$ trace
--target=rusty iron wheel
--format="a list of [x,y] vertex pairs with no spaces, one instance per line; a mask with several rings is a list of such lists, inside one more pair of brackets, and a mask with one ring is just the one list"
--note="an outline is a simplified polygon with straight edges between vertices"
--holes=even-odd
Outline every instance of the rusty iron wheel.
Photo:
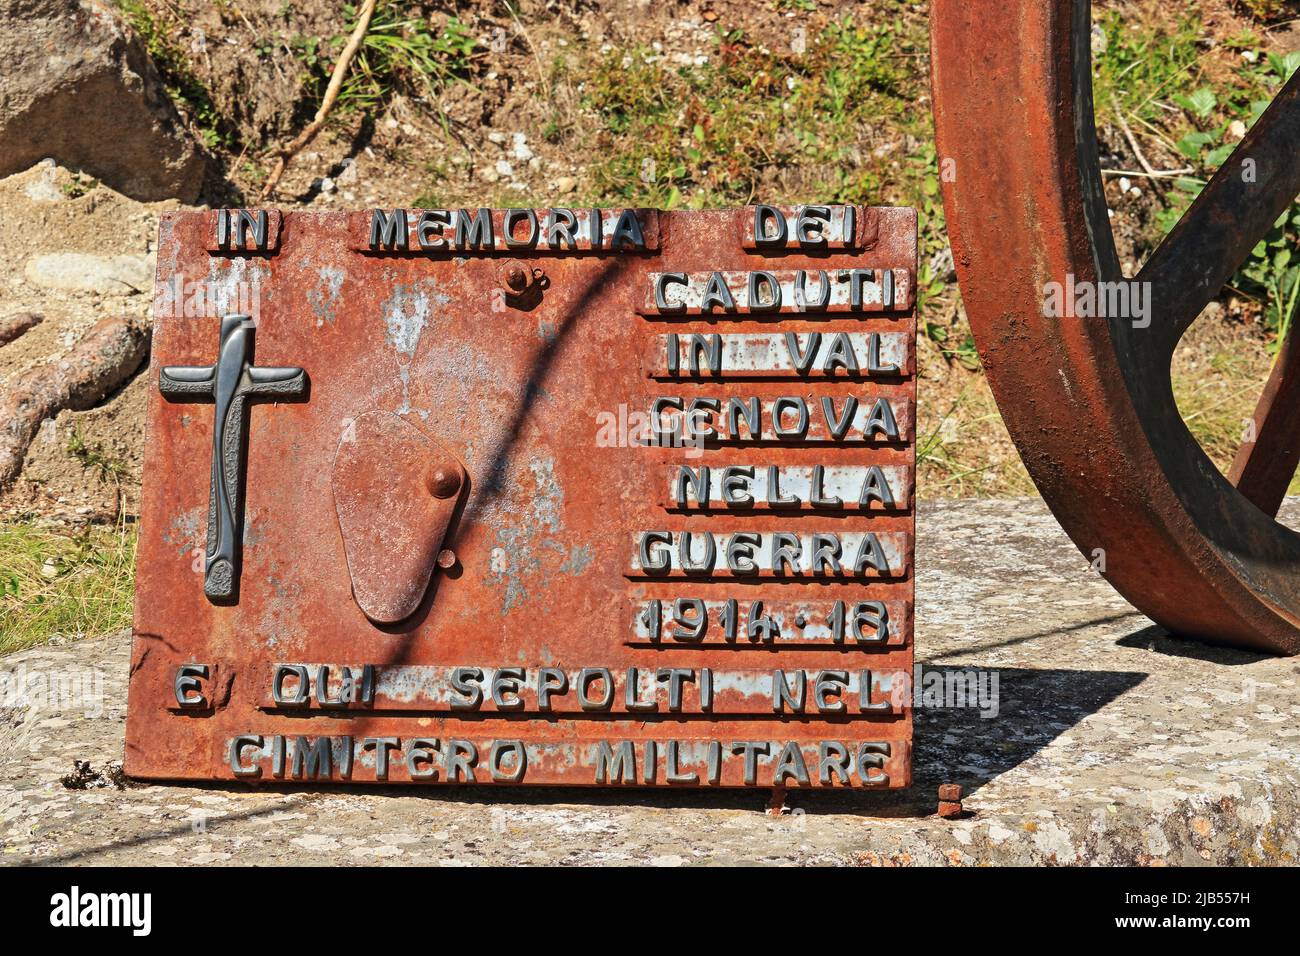
[[1024,462],[1053,513],[1085,556],[1103,563],[1105,577],[1132,604],[1175,635],[1287,654],[1300,651],[1300,536],[1274,519],[1300,456],[1300,343],[1286,337],[1253,416],[1254,440],[1243,444],[1226,478],[1211,462],[1177,412],[1169,367],[1180,337],[1300,191],[1300,73],[1294,75],[1134,279],[1150,292],[1149,326],[1128,316],[1053,318],[1044,313],[1047,283],[1123,283],[1103,193],[1093,120],[1090,49],[1091,12],[1088,0],[1008,0],[996,7],[967,0],[935,0],[932,4],[932,83],[947,219],[963,299],[992,390]]

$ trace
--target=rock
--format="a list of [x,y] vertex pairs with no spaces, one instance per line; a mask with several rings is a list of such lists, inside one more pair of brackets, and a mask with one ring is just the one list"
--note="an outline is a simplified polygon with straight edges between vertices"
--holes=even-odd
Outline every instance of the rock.
[[1090,45],[1091,51],[1094,55],[1099,56],[1107,51],[1108,43],[1108,37],[1100,24],[1093,24],[1090,33]]
[[171,104],[145,47],[116,11],[100,0],[0,0],[0,73],[4,78],[4,92],[0,99],[0,177],[22,170],[49,156],[68,167],[81,170],[131,198],[148,201],[175,198],[187,203],[198,199],[208,162]]
[[0,346],[12,341],[42,322],[44,318],[43,314],[31,312],[18,312],[0,318]]
[[24,187],[24,194],[30,199],[36,202],[55,202],[62,201],[66,197],[58,182],[58,166],[52,158],[45,158],[33,168],[38,172]]
[[525,134],[521,132],[515,132],[512,137],[512,154],[515,159],[522,162],[527,162],[534,158],[534,153],[527,144]]
[[37,256],[27,262],[24,272],[27,280],[45,288],[66,291],[82,291],[118,295],[151,292],[153,284],[154,267],[149,257],[141,255],[100,256],[83,253],[66,252]]
[[957,277],[951,246],[946,245],[930,258],[929,265],[932,276],[947,282],[955,281]]

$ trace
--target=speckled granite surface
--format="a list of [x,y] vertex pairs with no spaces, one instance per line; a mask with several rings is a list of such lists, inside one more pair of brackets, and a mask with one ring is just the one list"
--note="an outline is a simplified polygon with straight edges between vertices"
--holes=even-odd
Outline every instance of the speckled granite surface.
[[[451,789],[334,790],[315,792],[237,787],[144,786],[67,789],[60,781],[80,759],[100,770],[121,757],[129,644],[127,635],[35,649],[0,660],[0,671],[76,675],[102,681],[103,712],[87,715],[82,708],[0,706],[0,862],[131,864],[434,864],[623,863],[1098,864],[1295,863],[1300,855],[1300,661],[1195,645],[1165,637],[1096,576],[1038,501],[987,500],[923,505],[919,515],[917,660],[930,672],[951,676],[971,668],[997,678],[997,716],[982,717],[977,708],[922,707],[917,710],[915,788],[903,794],[790,794],[785,816],[764,815],[766,793]],[[964,784],[968,817],[947,821],[935,816],[937,784]]]

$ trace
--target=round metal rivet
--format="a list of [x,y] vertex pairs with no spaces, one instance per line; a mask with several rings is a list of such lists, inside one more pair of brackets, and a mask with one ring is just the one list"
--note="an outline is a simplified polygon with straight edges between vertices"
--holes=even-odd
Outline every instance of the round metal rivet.
[[440,467],[432,471],[428,480],[428,486],[430,491],[435,497],[443,499],[453,497],[461,487],[461,478],[455,469]]

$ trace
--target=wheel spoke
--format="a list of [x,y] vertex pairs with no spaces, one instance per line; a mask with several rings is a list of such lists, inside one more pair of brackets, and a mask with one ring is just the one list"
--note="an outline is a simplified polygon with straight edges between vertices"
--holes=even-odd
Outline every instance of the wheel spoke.
[[1293,333],[1293,325],[1285,337],[1267,382],[1248,426],[1246,438],[1238,451],[1229,473],[1229,479],[1245,497],[1267,514],[1275,516],[1300,461],[1300,337]]
[[1300,192],[1300,72],[1296,72],[1140,271],[1137,281],[1150,282],[1155,331],[1164,354],[1170,355],[1186,330]]

